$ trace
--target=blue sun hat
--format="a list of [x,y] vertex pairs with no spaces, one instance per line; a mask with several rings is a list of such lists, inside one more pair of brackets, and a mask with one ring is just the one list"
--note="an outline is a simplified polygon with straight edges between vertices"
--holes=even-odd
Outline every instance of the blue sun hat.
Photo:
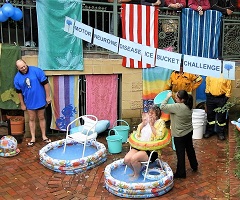
[[17,147],[17,141],[13,136],[7,135],[8,136],[3,136],[0,141],[0,156],[3,157],[11,157],[17,155],[20,151]]

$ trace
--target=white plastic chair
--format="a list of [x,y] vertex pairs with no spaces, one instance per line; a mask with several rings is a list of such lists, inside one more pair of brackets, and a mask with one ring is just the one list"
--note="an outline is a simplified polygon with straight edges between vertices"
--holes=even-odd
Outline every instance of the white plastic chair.
[[[65,152],[67,143],[67,140],[73,140],[84,145],[83,150],[82,157],[84,157],[84,155],[86,147],[88,141],[96,140],[97,136],[97,132],[95,131],[96,125],[98,121],[97,117],[93,115],[84,115],[77,118],[68,124],[67,127],[66,137],[65,141],[64,148],[63,152]],[[82,123],[83,129],[80,131],[82,132],[77,132],[70,134],[69,131],[70,131],[69,129],[72,123],[73,124],[76,120],[80,120],[80,124],[83,119],[83,125]]]
[[[148,161],[145,161],[141,162],[141,164],[146,166],[146,171],[145,169],[144,177],[143,181],[145,181],[147,173],[148,173],[150,162],[151,164],[151,159],[152,155],[155,151],[156,150],[152,150],[149,156]],[[155,159],[159,162],[159,164],[163,170],[162,162],[159,158]],[[124,174],[126,174],[126,171],[128,166],[126,165],[125,167]],[[131,147],[130,145],[130,149],[131,151]]]

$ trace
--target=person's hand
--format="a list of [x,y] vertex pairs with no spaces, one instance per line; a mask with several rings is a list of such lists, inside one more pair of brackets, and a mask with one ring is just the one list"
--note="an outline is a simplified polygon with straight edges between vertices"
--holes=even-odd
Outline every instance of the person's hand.
[[47,105],[48,104],[52,103],[51,102],[51,97],[50,96],[46,98]]
[[199,15],[203,15],[203,11],[201,9],[199,12]]
[[172,4],[172,3],[167,6],[170,8],[175,8],[175,4]]
[[26,109],[26,105],[25,104],[21,104],[21,108],[24,112]]
[[183,6],[179,3],[176,3],[176,8],[181,8]]
[[141,136],[141,132],[137,132],[136,130],[136,137],[140,138]]
[[150,126],[154,126],[154,124],[156,120],[157,119],[153,116],[152,115],[149,119],[149,122]]
[[230,15],[234,12],[232,10],[228,9],[226,11],[228,15]]
[[198,6],[197,10],[200,11],[202,11],[202,7],[200,6]]
[[171,8],[173,8],[177,9],[178,7],[177,8],[177,3],[175,4],[171,4]]
[[151,5],[156,6],[157,6],[161,4],[161,2],[162,1],[158,0],[156,2]]
[[147,125],[148,121],[147,119],[144,119],[142,123],[143,127]]
[[172,97],[172,91],[171,91],[167,94],[167,98],[168,98]]

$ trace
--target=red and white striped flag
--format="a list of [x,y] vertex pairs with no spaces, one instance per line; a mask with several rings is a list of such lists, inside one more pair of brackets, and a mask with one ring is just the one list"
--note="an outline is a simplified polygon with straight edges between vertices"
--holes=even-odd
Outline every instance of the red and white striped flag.
[[[133,4],[122,4],[122,34],[124,39],[147,46],[150,46],[156,48],[158,47],[158,10],[159,9],[154,6],[149,6]],[[130,58],[124,57],[123,56],[122,65],[122,66],[132,68],[147,68],[154,67],[156,66],[152,66],[149,64],[144,64],[143,65],[141,61],[134,60]]]

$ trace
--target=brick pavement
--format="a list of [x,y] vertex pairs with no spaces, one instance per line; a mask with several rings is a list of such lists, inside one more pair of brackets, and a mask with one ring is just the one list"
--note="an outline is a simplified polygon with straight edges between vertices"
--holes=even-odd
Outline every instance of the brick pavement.
[[[39,139],[34,147],[26,147],[29,138],[24,138],[22,143],[17,146],[21,151],[17,156],[9,158],[0,157],[1,168],[0,172],[0,200],[18,200],[47,199],[52,200],[56,199],[73,200],[81,199],[94,200],[107,200],[124,199],[115,196],[108,192],[104,187],[104,169],[107,164],[112,163],[115,159],[123,158],[125,154],[129,149],[128,144],[124,144],[122,153],[118,154],[108,154],[108,158],[106,162],[95,168],[79,174],[73,175],[66,175],[51,171],[40,164],[39,159],[38,152],[45,144]],[[233,126],[230,124],[229,141],[218,141],[216,135],[208,139],[194,140],[194,144],[196,151],[199,164],[199,171],[194,173],[191,170],[187,160],[187,179],[176,179],[172,190],[162,196],[150,199],[174,200],[178,200],[182,199],[189,200],[195,199],[204,200],[216,199],[221,200],[229,199],[231,200],[240,199],[240,181],[234,175],[234,162],[233,158],[235,149],[234,142]],[[167,162],[174,172],[176,167],[176,156],[170,145],[162,150],[162,159]],[[98,141],[103,143],[107,146],[105,139],[108,133],[99,134]],[[61,139],[61,136],[49,136],[53,141]]]

